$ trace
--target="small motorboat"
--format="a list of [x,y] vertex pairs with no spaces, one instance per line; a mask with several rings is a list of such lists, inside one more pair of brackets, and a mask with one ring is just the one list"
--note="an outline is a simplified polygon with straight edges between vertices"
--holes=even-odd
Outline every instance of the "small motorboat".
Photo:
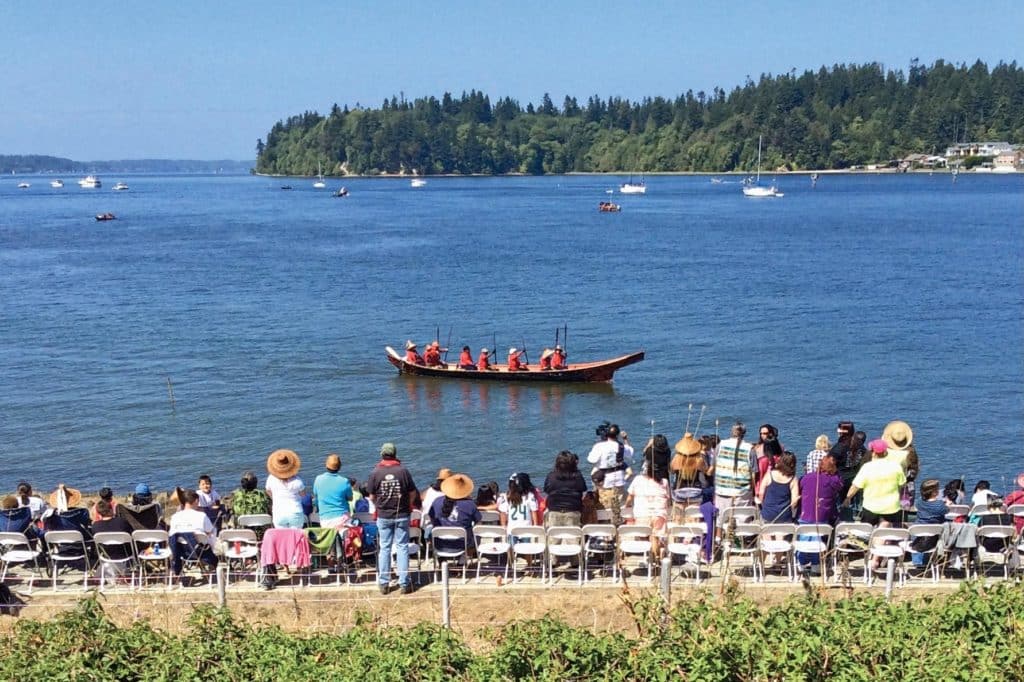
[[129,187],[126,183],[122,182],[118,182],[113,186],[113,190],[118,191],[124,191],[129,189]]
[[62,180],[58,179],[57,179],[50,182],[50,186],[53,188],[63,188],[64,184]]
[[606,201],[599,202],[599,212],[621,212],[621,205]]
[[346,197],[350,194],[346,187],[340,187],[332,196],[339,197]]
[[116,216],[113,214],[108,212],[106,213],[98,214],[94,217],[96,221],[106,221],[115,220]]
[[89,175],[77,181],[81,188],[98,188],[102,186],[102,184],[99,178],[93,175]]
[[410,182],[411,187],[416,188],[420,188],[426,186],[427,182],[425,179],[419,178],[413,178]]
[[26,189],[31,187],[30,183],[25,182],[21,182],[16,186],[20,189]]
[[292,186],[288,185],[284,185],[279,188],[282,190],[289,191],[293,189]]

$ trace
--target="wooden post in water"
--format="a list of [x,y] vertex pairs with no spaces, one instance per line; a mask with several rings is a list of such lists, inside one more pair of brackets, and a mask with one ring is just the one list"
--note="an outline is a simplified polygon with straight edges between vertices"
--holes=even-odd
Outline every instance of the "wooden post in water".
[[165,376],[167,386],[170,404],[173,412],[175,411],[175,399],[174,395],[173,388],[169,375]]

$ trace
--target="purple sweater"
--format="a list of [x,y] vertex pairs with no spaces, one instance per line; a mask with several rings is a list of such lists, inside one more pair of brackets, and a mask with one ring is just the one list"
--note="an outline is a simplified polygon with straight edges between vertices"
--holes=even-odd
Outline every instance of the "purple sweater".
[[818,471],[803,476],[800,480],[799,484],[801,499],[801,507],[800,522],[807,523],[822,523],[833,524],[837,515],[837,499],[843,488],[842,479],[836,474],[826,474]]

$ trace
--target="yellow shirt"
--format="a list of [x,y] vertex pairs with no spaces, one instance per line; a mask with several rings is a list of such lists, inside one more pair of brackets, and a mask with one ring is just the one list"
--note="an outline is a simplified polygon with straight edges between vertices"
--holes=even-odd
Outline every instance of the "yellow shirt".
[[900,498],[900,487],[906,483],[906,476],[900,464],[887,458],[870,460],[861,467],[853,482],[854,486],[863,491],[863,508],[876,514],[891,514],[901,511]]

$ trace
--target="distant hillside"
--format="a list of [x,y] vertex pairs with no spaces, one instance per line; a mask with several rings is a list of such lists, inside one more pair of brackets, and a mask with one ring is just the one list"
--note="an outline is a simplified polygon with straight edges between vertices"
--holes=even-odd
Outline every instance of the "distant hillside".
[[248,173],[254,166],[253,161],[224,160],[184,160],[150,159],[93,161],[76,161],[64,158],[41,155],[0,155],[0,174],[7,174],[56,173],[74,174],[98,173]]
[[654,96],[638,101],[594,95],[582,101],[567,95],[559,107],[546,93],[539,105],[525,105],[507,97],[492,102],[488,95],[474,90],[455,96],[385,100],[379,109],[333,107],[327,117],[311,111],[277,122],[257,145],[257,172],[272,174],[316,174],[319,161],[328,174],[356,173],[485,174],[649,171],[657,172],[754,170],[759,136],[764,135],[764,168],[837,169],[900,158],[912,153],[942,154],[953,142],[1000,140],[1024,144],[1024,70],[1014,62],[989,67],[983,62],[956,65],[939,60],[929,67],[914,60],[907,71],[887,70],[877,63],[824,66],[816,70],[763,76],[727,91],[717,87],[711,93],[687,91],[673,98]]

